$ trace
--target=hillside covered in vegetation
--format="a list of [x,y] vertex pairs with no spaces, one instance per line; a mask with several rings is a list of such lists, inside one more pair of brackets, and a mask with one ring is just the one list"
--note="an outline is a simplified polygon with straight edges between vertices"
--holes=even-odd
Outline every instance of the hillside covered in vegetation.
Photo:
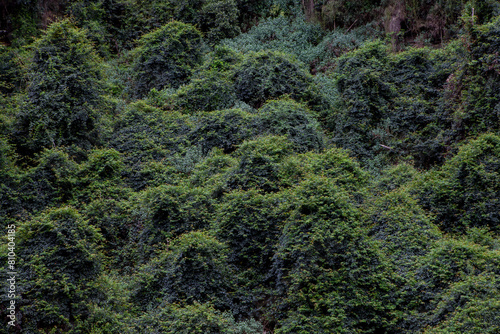
[[[0,223],[0,268],[4,274],[15,270],[15,292],[0,295],[1,333],[47,333],[295,334],[500,333],[500,0],[150,0],[0,0]],[[2,279],[2,291],[12,291],[13,283]],[[8,317],[15,304],[15,321]]]

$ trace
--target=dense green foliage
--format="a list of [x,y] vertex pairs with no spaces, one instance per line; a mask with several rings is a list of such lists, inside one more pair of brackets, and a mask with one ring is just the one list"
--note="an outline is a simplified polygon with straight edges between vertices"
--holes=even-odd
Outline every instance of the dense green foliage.
[[29,71],[25,102],[20,107],[20,111],[17,117],[18,131],[15,135],[21,147],[31,151],[38,151],[45,147],[49,147],[76,144],[87,149],[97,138],[96,128],[99,115],[96,109],[99,105],[99,82],[100,76],[99,61],[90,43],[81,31],[73,27],[69,21],[65,20],[50,26],[41,39],[37,40],[34,46],[33,57]]
[[159,90],[165,88],[171,87],[176,88],[187,81],[194,67],[200,62],[201,58],[202,39],[200,34],[194,26],[177,22],[172,22],[141,37],[138,48],[134,50],[134,63],[135,83],[133,87],[135,97],[142,97],[148,93],[150,89],[155,88]]
[[[96,0],[58,1],[25,0],[0,5],[0,150],[0,271],[16,271],[16,296],[0,295],[0,333],[201,333],[248,334],[371,333],[404,334],[499,333],[500,327],[500,2],[494,0],[326,1],[270,0]],[[8,324],[10,299],[16,302],[14,327]]]
[[500,137],[490,134],[486,134],[462,147],[454,157],[445,163],[443,167],[433,175],[429,175],[428,179],[424,180],[419,188],[422,203],[432,212],[436,214],[436,223],[445,231],[464,231],[471,227],[487,227],[498,234],[499,230],[500,184],[498,170],[500,154]]
[[68,207],[62,207],[41,214],[18,228],[18,241],[20,264],[20,281],[24,281],[20,311],[25,315],[26,319],[24,326],[27,331],[31,331],[57,328],[61,331],[68,331],[73,325],[76,318],[82,319],[88,316],[88,308],[87,304],[89,299],[99,298],[98,287],[93,285],[100,271],[98,245],[102,238],[96,228],[88,224],[75,209]]

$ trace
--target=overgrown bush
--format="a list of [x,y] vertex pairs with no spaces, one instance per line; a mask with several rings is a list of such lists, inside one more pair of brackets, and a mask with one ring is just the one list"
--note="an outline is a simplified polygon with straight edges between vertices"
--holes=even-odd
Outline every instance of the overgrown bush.
[[199,12],[198,25],[201,31],[205,32],[205,37],[209,44],[214,45],[224,38],[231,38],[237,36],[240,32],[237,19],[238,19],[239,13],[236,0],[207,0],[204,4]]
[[375,244],[366,238],[366,232],[361,228],[359,211],[352,205],[346,193],[325,177],[315,176],[305,181],[296,188],[294,195],[294,208],[286,222],[279,239],[278,248],[273,265],[278,282],[278,298],[274,311],[285,315],[279,322],[277,333],[289,333],[334,332],[342,333],[382,331],[391,324],[393,317],[391,313],[395,305],[389,302],[393,283],[389,269]]
[[120,177],[123,169],[123,162],[121,159],[120,153],[113,149],[96,149],[89,154],[88,161],[86,165],[84,173],[86,173],[90,177],[94,179],[115,179]]
[[100,62],[84,32],[74,27],[69,20],[52,23],[40,39],[35,40],[33,56],[28,75],[27,97],[17,117],[17,128],[14,134],[15,140],[21,147],[22,152],[37,152],[46,147],[50,147],[75,144],[86,149],[96,142],[98,133],[97,122],[99,115],[96,109],[100,104]]
[[312,93],[310,92],[309,87],[312,82],[310,75],[305,71],[299,63],[283,53],[267,51],[251,52],[245,57],[242,63],[237,66],[234,71],[235,88],[238,98],[253,107],[258,108],[263,105],[266,100],[279,97],[286,94],[290,94],[294,99],[298,100],[307,101]]
[[28,170],[21,178],[18,192],[21,196],[22,204],[23,209],[27,212],[35,212],[40,211],[47,207],[61,204],[70,201],[74,196],[76,189],[78,166],[69,156],[65,151],[56,148],[42,152],[38,161],[38,165]]
[[215,215],[215,224],[213,228],[216,232],[216,236],[229,247],[228,262],[237,267],[238,290],[235,296],[238,302],[233,312],[241,313],[246,316],[263,314],[271,294],[270,288],[274,285],[274,278],[271,273],[272,260],[276,250],[280,230],[286,217],[285,211],[282,204],[285,200],[283,194],[261,194],[258,190],[253,189],[246,191],[234,191],[223,197]]
[[237,100],[236,94],[233,83],[226,75],[226,73],[214,71],[202,72],[204,74],[194,78],[186,85],[180,88],[173,97],[175,106],[187,112],[221,110],[230,108],[234,106]]
[[431,219],[427,216],[424,210],[417,204],[417,200],[411,197],[407,188],[404,187],[379,198],[371,200],[369,212],[371,224],[369,234],[374,240],[379,240],[381,249],[396,266],[402,275],[408,275],[408,271],[413,265],[417,258],[424,256],[432,247],[438,239],[442,237],[441,233],[435,225],[431,223]]
[[140,98],[144,96],[153,88],[160,90],[164,88],[177,88],[182,84],[186,83],[192,72],[195,67],[201,64],[203,42],[201,34],[194,26],[179,22],[171,22],[141,37],[139,41],[139,45],[134,51],[134,78],[133,95]]
[[322,150],[325,146],[323,135],[319,124],[315,119],[312,112],[303,105],[296,102],[290,99],[283,99],[270,101],[260,108],[256,116],[256,121],[259,126],[259,132],[263,134],[267,133],[277,135],[286,135],[293,144],[295,149],[298,153],[302,153],[312,150],[318,151]]
[[330,123],[335,133],[334,141],[344,147],[351,149],[356,156],[363,158],[371,156],[370,151],[376,143],[377,138],[372,132],[375,127],[381,123],[383,118],[387,113],[389,101],[394,94],[389,84],[383,81],[387,63],[388,51],[382,43],[368,43],[362,48],[347,54],[338,59],[335,71],[337,75],[337,83],[342,102]]
[[464,130],[467,134],[474,135],[490,131],[498,131],[500,122],[500,87],[499,83],[500,71],[498,49],[500,46],[500,19],[497,19],[490,23],[482,26],[472,26],[470,34],[471,42],[470,49],[471,47],[470,56],[472,60],[458,79],[456,84],[463,87],[461,94],[461,105],[458,113],[463,123]]
[[196,115],[196,119],[193,127],[189,135],[189,139],[192,144],[200,146],[203,154],[208,154],[214,148],[222,149],[226,153],[231,153],[246,139],[248,139],[257,134],[254,128],[254,116],[237,109],[208,113],[200,113]]
[[254,188],[259,189],[265,192],[274,192],[278,191],[280,187],[279,170],[279,164],[282,159],[292,151],[292,144],[284,137],[274,136],[268,136],[249,141],[244,142],[235,153],[239,159],[239,165],[227,172],[227,187],[232,190],[238,189],[247,190]]
[[226,246],[207,233],[203,232],[191,232],[182,235],[171,242],[167,251],[151,261],[140,273],[141,277],[139,288],[132,299],[144,307],[148,305],[156,306],[175,303],[182,305],[192,305],[196,303],[205,303],[210,302],[217,310],[229,309],[231,302],[230,294],[233,289],[233,275],[231,267],[227,264],[227,255],[228,251]]
[[213,209],[210,199],[206,191],[202,188],[190,188],[182,186],[167,186],[163,185],[158,187],[149,189],[143,193],[144,199],[144,204],[147,208],[151,222],[151,230],[149,232],[153,238],[152,242],[164,241],[188,232],[207,229],[209,220]]
[[[498,251],[474,243],[462,237],[462,239],[442,239],[429,251],[427,255],[419,259],[415,266],[415,282],[413,286],[409,286],[405,304],[410,311],[406,315],[402,325],[410,331],[418,331],[428,326],[432,327],[437,326],[434,330],[428,328],[430,332],[440,332],[436,329],[444,330],[443,325],[448,324],[460,327],[461,325],[455,322],[458,318],[475,309],[479,317],[476,321],[465,321],[461,326],[470,326],[476,323],[479,328],[487,328],[498,325],[491,319],[481,318],[480,314],[495,312],[495,308],[478,302],[477,298],[491,299],[496,294],[498,277],[496,269],[500,260]],[[488,282],[484,280],[488,277]]]
[[461,147],[458,153],[443,166],[440,170],[430,174],[427,178],[417,184],[416,189],[419,193],[421,204],[436,215],[435,221],[444,231],[464,233],[470,227],[487,227],[499,234],[500,192],[500,176],[499,172],[500,138],[492,134],[485,134]]
[[37,332],[49,330],[70,331],[77,319],[85,319],[89,314],[88,305],[89,301],[99,299],[101,293],[93,283],[101,271],[99,250],[97,246],[102,237],[96,228],[89,225],[87,221],[74,209],[70,207],[63,207],[44,212],[18,227],[16,238],[18,243],[17,248],[19,262],[19,278],[23,283],[18,295],[22,296],[19,301],[22,329]]
[[21,68],[20,64],[16,60],[16,51],[10,50],[4,46],[0,46],[0,94],[10,94],[20,89],[23,77]]
[[451,115],[453,106],[447,89],[452,89],[448,83],[453,72],[460,64],[459,53],[463,51],[461,47],[454,44],[445,49],[434,52],[423,49],[413,49],[394,55],[389,54],[388,47],[380,42],[372,42],[337,59],[337,64],[334,74],[340,96],[326,122],[334,133],[334,142],[350,150],[365,163],[382,166],[389,161],[409,157],[413,158],[415,165],[422,167],[428,167],[442,162],[446,152],[450,150],[450,143],[459,136],[458,126]]
[[368,174],[362,170],[358,162],[349,156],[348,151],[337,148],[331,148],[320,152],[309,152],[304,154],[288,156],[281,165],[280,172],[280,183],[287,186],[296,185],[305,180],[313,175],[326,177],[340,187],[348,191],[356,201],[361,201],[364,196],[364,189],[368,183]]
[[232,39],[226,39],[221,44],[245,53],[252,51],[256,52],[264,50],[270,50],[283,52],[296,55],[298,59],[307,64],[315,59],[315,47],[321,39],[325,33],[321,30],[319,26],[306,22],[302,17],[295,20],[291,20],[283,16],[275,18],[270,18],[262,21],[247,32]]
[[189,178],[186,182],[195,187],[204,186],[213,191],[212,197],[217,198],[221,196],[224,190],[225,180],[225,174],[239,163],[237,159],[227,154],[224,154],[222,150],[216,148],[211,151],[205,159],[200,162],[192,172]]
[[[172,111],[166,112],[151,106],[143,101],[139,101],[130,105],[116,122],[108,145],[122,154],[126,167],[124,173],[130,186],[134,189],[141,189],[157,179],[164,180],[163,172],[167,172],[168,168],[163,161],[167,159],[171,160],[175,156],[185,152],[189,144],[187,137],[192,126],[188,117]],[[174,173],[179,172],[171,165],[170,172]]]
[[139,320],[135,327],[138,332],[142,331],[146,328],[151,331],[173,334],[177,333],[186,334],[198,333],[201,334],[259,334],[263,332],[262,325],[252,319],[247,321],[236,322],[233,316],[227,312],[221,312],[215,309],[209,304],[202,304],[197,303],[183,307],[168,305],[154,310],[148,314],[143,315]]
[[436,308],[431,315],[431,324],[435,326],[425,330],[426,334],[470,333],[479,333],[492,334],[500,331],[500,326],[496,320],[500,315],[500,304],[498,300],[498,296],[500,292],[500,276],[492,274],[486,274],[481,276],[469,277],[465,277],[463,281],[452,285],[449,290],[438,299],[438,303]]
[[125,188],[124,190],[113,196],[100,196],[92,199],[82,207],[81,213],[88,219],[88,223],[98,229],[103,237],[102,250],[107,257],[107,264],[113,268],[129,268],[135,263],[131,263],[131,254],[126,247],[135,232],[133,224],[132,204],[128,201],[131,191]]
[[6,225],[15,222],[15,216],[20,217],[22,209],[21,202],[17,192],[19,184],[19,172],[17,167],[14,163],[13,149],[4,138],[0,134],[0,220],[4,221]]

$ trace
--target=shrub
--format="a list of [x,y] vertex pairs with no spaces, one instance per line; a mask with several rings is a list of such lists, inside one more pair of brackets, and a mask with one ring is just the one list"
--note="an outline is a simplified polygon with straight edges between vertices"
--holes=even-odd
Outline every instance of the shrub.
[[255,130],[253,127],[253,115],[244,112],[238,109],[229,110],[209,113],[200,113],[195,116],[197,116],[188,138],[193,145],[199,145],[204,155],[208,154],[213,148],[217,148],[221,149],[226,153],[232,153],[245,139],[249,139],[253,135],[255,135]]
[[475,26],[471,29],[470,36],[471,40],[470,51],[470,56],[472,60],[467,66],[461,77],[458,78],[457,85],[462,85],[461,100],[462,104],[457,114],[461,119],[466,132],[471,135],[476,135],[490,131],[498,131],[500,122],[500,87],[499,80],[500,72],[498,50],[500,46],[500,19],[497,19],[490,23],[482,26]]
[[244,54],[231,48],[227,47],[223,45],[218,45],[214,47],[212,52],[208,53],[205,57],[205,61],[201,67],[197,71],[196,76],[203,77],[205,72],[215,71],[227,73],[226,76],[230,77],[230,71],[234,69],[234,67],[242,62],[244,58]]
[[169,249],[145,267],[141,274],[140,287],[132,299],[144,306],[148,305],[157,306],[164,303],[169,304],[176,303],[180,305],[192,305],[196,303],[205,303],[210,302],[215,308],[220,310],[227,309],[230,305],[230,293],[232,289],[232,273],[231,268],[227,263],[227,247],[205,232],[191,232],[180,236],[169,245]]
[[8,173],[9,170],[14,169],[14,163],[13,159],[14,155],[13,149],[11,146],[4,137],[0,135],[0,175],[4,176],[4,174]]
[[432,247],[438,239],[442,237],[440,232],[422,208],[417,204],[417,200],[411,197],[407,188],[403,188],[390,192],[384,196],[371,200],[369,206],[369,220],[371,224],[369,234],[374,239],[380,241],[381,249],[396,266],[398,272],[404,275],[408,275],[409,270],[413,265],[417,258],[424,256]]
[[134,52],[135,57],[134,66],[135,77],[134,90],[134,95],[139,98],[144,96],[153,88],[160,90],[164,88],[177,88],[182,84],[186,83],[192,72],[195,67],[201,64],[202,58],[202,50],[203,42],[201,34],[194,26],[179,22],[171,22],[141,37],[139,41],[139,45]]
[[253,320],[236,322],[233,316],[227,312],[221,312],[215,309],[210,304],[205,304],[193,303],[195,304],[182,307],[169,305],[156,309],[151,312],[146,314],[139,319],[139,323],[135,325],[137,331],[142,331],[146,328],[152,332],[160,332],[170,334],[192,334],[196,333],[203,334],[260,334],[263,330],[262,325]]
[[206,32],[205,37],[209,44],[214,45],[224,38],[232,38],[238,35],[240,32],[238,25],[238,19],[239,11],[235,0],[207,0],[202,7],[198,14],[199,18],[197,23],[201,31]]
[[298,62],[279,52],[263,51],[261,52],[250,52],[245,58],[242,63],[237,66],[234,71],[234,79],[237,98],[255,108],[259,108],[266,100],[279,97],[285,94],[290,94],[295,100],[309,100],[311,93],[308,89],[312,82],[311,76],[301,67]]
[[19,186],[19,178],[18,170],[14,163],[14,158],[13,149],[4,138],[0,134],[0,220],[4,221],[6,224],[10,224],[10,220],[14,221],[15,216],[19,217],[22,210],[21,201],[18,195],[17,190]]
[[258,25],[253,26],[249,31],[234,38],[223,40],[221,44],[244,53],[252,51],[256,52],[266,50],[291,54],[308,66],[312,74],[319,70],[324,71],[330,67],[335,58],[362,45],[367,38],[361,32],[356,29],[347,32],[340,30],[325,32],[319,25],[306,20],[304,16],[300,15],[292,19],[282,15],[275,18],[268,18],[260,21]]
[[330,123],[335,132],[334,142],[344,147],[352,150],[355,155],[361,158],[369,157],[371,149],[375,145],[376,137],[370,132],[379,124],[387,113],[389,102],[393,95],[392,87],[384,80],[384,75],[388,58],[388,51],[385,46],[380,43],[368,43],[363,47],[337,59],[337,65],[335,71],[338,88],[342,101]]
[[126,245],[132,237],[128,234],[134,233],[131,219],[133,216],[131,207],[133,206],[128,200],[130,193],[130,189],[124,189],[121,193],[113,194],[114,196],[92,198],[89,202],[82,206],[81,212],[88,220],[89,224],[99,229],[104,239],[102,251],[107,257],[108,265],[113,268],[126,268],[131,265],[130,258]]
[[147,3],[142,3],[139,1],[133,1],[126,3],[119,3],[104,4],[100,6],[101,11],[106,10],[106,15],[115,16],[115,20],[107,20],[106,25],[112,30],[120,43],[130,46],[133,39],[137,38],[140,33],[146,33],[163,25],[170,21],[174,20],[195,26],[203,33],[208,44],[213,45],[217,44],[220,39],[227,38],[231,38],[237,35],[240,31],[237,20],[239,11],[235,0],[153,0]]
[[102,4],[109,6],[107,10],[107,20],[111,19],[109,23],[110,27],[113,31],[116,39],[115,46],[117,43],[119,48],[129,49],[137,45],[137,40],[143,35],[161,27],[166,24],[174,18],[174,1],[157,0],[153,0],[146,3],[139,1],[130,1],[124,2],[113,0],[113,2]]
[[500,192],[500,176],[498,167],[500,163],[499,159],[500,153],[500,138],[492,134],[484,134],[461,147],[458,153],[451,159],[437,172],[430,174],[427,179],[421,182],[416,188],[419,194],[422,205],[436,215],[435,222],[444,230],[450,232],[463,232],[472,227],[488,227],[499,234]]
[[63,203],[72,199],[75,193],[78,168],[78,165],[70,158],[68,154],[61,149],[56,148],[42,152],[39,158],[37,166],[30,169],[21,177],[20,187],[18,189],[19,194],[22,194],[22,208],[28,212],[36,212],[42,210],[46,207]]
[[337,59],[334,74],[340,98],[336,101],[332,113],[326,117],[326,123],[334,133],[334,142],[350,150],[365,163],[379,167],[390,161],[398,160],[404,157],[412,157],[417,167],[429,167],[442,161],[451,144],[460,134],[451,116],[450,76],[460,63],[456,55],[464,50],[455,44],[434,52],[424,49],[412,49],[393,55],[389,54],[387,46],[379,42],[372,42]]
[[239,160],[239,165],[229,171],[227,175],[227,187],[232,190],[238,189],[245,190],[253,188],[259,189],[265,192],[274,192],[278,191],[280,187],[279,170],[279,164],[283,157],[291,153],[291,143],[284,137],[270,136],[268,137],[262,137],[255,140],[244,142],[235,153]]
[[89,301],[98,299],[99,295],[93,283],[101,271],[99,254],[97,245],[102,238],[97,229],[89,225],[74,208],[67,207],[46,211],[18,227],[17,239],[18,243],[19,273],[23,286],[20,292],[21,298],[19,302],[23,329],[34,331],[69,331],[77,318],[84,319],[89,315],[88,305]]
[[173,334],[175,333],[184,334],[198,333],[217,334],[226,332],[223,330],[228,327],[228,322],[223,316],[222,312],[216,310],[209,304],[203,304],[196,303],[183,307],[168,305],[156,309],[143,315],[135,325],[137,332],[142,331],[147,328],[151,332],[157,332]]
[[16,60],[16,52],[2,45],[0,48],[0,68],[1,72],[0,77],[0,94],[10,94],[17,91],[21,88],[22,78],[23,76],[21,71],[20,64]]
[[158,187],[149,189],[142,194],[144,203],[149,213],[152,225],[150,233],[156,236],[156,243],[159,238],[158,234],[162,235],[163,240],[181,235],[181,234],[207,228],[208,223],[212,210],[212,204],[207,192],[202,188],[191,188],[184,186],[171,186],[163,185]]
[[205,187],[215,192],[211,195],[216,198],[222,195],[224,180],[224,174],[226,173],[237,165],[238,160],[228,154],[224,154],[222,150],[216,148],[212,150],[204,160],[200,162],[192,172],[187,182],[194,187]]
[[447,292],[440,297],[436,308],[430,317],[432,325],[437,324],[434,326],[425,330],[424,334],[476,333],[492,334],[500,331],[500,327],[496,319],[500,318],[500,304],[498,299],[500,295],[500,276],[491,274],[487,274],[475,277],[466,277],[464,281],[453,284]]
[[239,102],[237,98],[233,79],[232,78],[232,72],[237,64],[242,63],[243,55],[229,48],[216,46],[213,52],[208,53],[205,57],[205,61],[196,71],[193,75],[189,84],[182,87],[171,97],[172,101],[171,104],[188,112],[221,110],[233,107]]
[[[490,320],[481,318],[481,314],[495,312],[494,308],[489,307],[482,303],[478,303],[478,298],[482,299],[491,300],[498,292],[497,284],[498,280],[497,269],[500,259],[498,251],[476,244],[465,238],[458,239],[442,239],[423,257],[415,263],[415,282],[407,288],[405,304],[410,311],[405,317],[402,326],[412,331],[419,331],[427,328],[432,334],[437,329],[443,329],[444,325],[457,326],[471,326],[475,322],[480,327],[494,324]],[[459,318],[476,309],[479,318],[474,321],[467,321],[461,324],[454,322]],[[435,330],[429,328],[436,326]]]
[[372,180],[373,181],[371,185],[373,190],[372,191],[376,193],[384,193],[392,191],[408,185],[412,180],[416,180],[421,174],[411,165],[407,163],[400,163],[394,166],[390,166],[383,170],[381,172],[380,176]]
[[256,52],[264,50],[269,50],[287,53],[296,55],[298,59],[307,64],[316,58],[316,50],[313,48],[317,45],[324,33],[319,26],[306,22],[302,17],[292,20],[284,16],[280,16],[276,18],[269,18],[252,27],[249,31],[235,38],[224,40],[222,44],[229,47],[244,53],[252,51]]
[[352,205],[346,193],[325,177],[311,176],[308,180],[301,183],[295,190],[293,208],[279,238],[278,249],[274,258],[273,269],[277,278],[279,298],[274,309],[287,315],[278,322],[277,333],[312,333],[331,332],[342,333],[382,331],[392,323],[392,309],[394,305],[388,304],[393,287],[392,278],[388,267],[375,244],[366,238],[366,232],[361,228],[359,211]]
[[221,110],[233,107],[237,100],[233,84],[226,76],[223,72],[210,71],[192,79],[188,84],[180,88],[173,97],[175,106],[187,112],[202,111],[208,111]]
[[[105,1],[84,1],[79,0],[70,2],[63,10],[70,15],[78,27],[85,29],[87,36],[96,46],[100,56],[107,58],[110,56],[110,48],[114,37],[111,33],[116,31],[113,23],[111,17],[116,16],[119,11],[117,4],[114,0],[103,2]],[[114,41],[116,44],[116,39]]]
[[378,133],[399,155],[409,155],[413,157],[415,165],[419,167],[427,167],[444,161],[443,157],[449,149],[450,144],[458,135],[449,110],[449,98],[446,94],[449,80],[452,70],[456,68],[456,54],[458,50],[450,51],[453,46],[432,53],[429,49],[412,49],[392,57],[389,64],[391,69],[388,73],[388,77],[397,89],[397,95],[388,103],[394,104],[389,108],[388,120]]
[[110,139],[110,146],[125,156],[126,162],[134,164],[141,162],[153,160],[159,160],[179,152],[187,145],[186,136],[189,132],[191,125],[187,117],[175,112],[166,112],[151,106],[142,101],[139,101],[128,106],[126,110],[116,122],[114,127],[114,131]]
[[358,163],[354,159],[350,157],[347,151],[337,148],[331,148],[321,152],[309,152],[304,154],[288,156],[280,166],[280,182],[284,185],[297,185],[301,182],[314,175],[327,177],[339,187],[346,190],[359,202],[364,196],[364,190],[368,183],[368,174],[362,170]]
[[236,267],[237,271],[236,277],[238,284],[238,289],[233,297],[237,300],[233,313],[246,317],[253,317],[258,316],[269,307],[270,302],[269,298],[272,294],[271,290],[274,285],[275,278],[271,272],[272,259],[275,253],[281,226],[286,218],[285,209],[283,209],[283,202],[287,202],[284,195],[280,193],[274,194],[260,194],[258,190],[253,189],[246,191],[233,191],[222,198],[221,203],[216,211],[214,229],[218,238],[227,244],[230,250],[227,261]]
[[293,144],[296,151],[300,153],[312,150],[319,151],[325,147],[323,136],[319,125],[313,116],[312,112],[308,110],[305,106],[290,99],[283,99],[270,101],[260,108],[256,116],[258,118],[259,132],[264,134],[267,133],[277,135],[286,135]]
[[119,152],[113,149],[95,149],[90,152],[88,157],[88,161],[86,163],[83,172],[91,178],[95,180],[100,180],[113,179],[120,178],[124,166]]
[[159,174],[166,172],[178,173],[172,165],[168,168],[164,160],[172,161],[175,156],[185,152],[186,148],[189,144],[187,136],[191,129],[190,119],[176,112],[166,112],[146,104],[143,100],[130,105],[116,122],[108,145],[121,153],[126,166],[124,174],[128,180],[128,184],[134,189],[141,189],[158,179],[162,180],[170,178]]
[[91,44],[87,39],[84,32],[76,28],[67,19],[52,24],[40,39],[36,40],[34,44],[34,52],[28,75],[27,97],[17,117],[17,129],[14,135],[17,142],[25,149],[32,151],[39,151],[46,147],[50,147],[74,144],[87,149],[96,141],[98,114],[95,109],[100,105],[100,79],[99,60],[95,54]]
[[126,180],[122,177],[125,169],[123,159],[120,153],[113,149],[95,149],[89,152],[88,159],[80,164],[79,172],[77,176],[77,184],[78,188],[75,192],[74,202],[76,206],[83,207],[88,203],[95,201],[102,201],[103,203],[108,200],[120,200],[128,197],[130,193],[131,189],[127,187]]

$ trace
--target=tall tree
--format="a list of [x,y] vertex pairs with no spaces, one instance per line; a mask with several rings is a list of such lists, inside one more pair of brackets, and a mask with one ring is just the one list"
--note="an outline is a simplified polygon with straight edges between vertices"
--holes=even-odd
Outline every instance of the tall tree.
[[34,50],[32,60],[28,74],[28,84],[26,98],[17,117],[17,128],[14,137],[23,150],[34,152],[39,151],[45,147],[51,147],[76,144],[81,147],[87,148],[96,141],[98,114],[96,110],[100,103],[99,91],[101,74],[99,68],[99,59],[96,55],[92,45],[85,36],[85,32],[77,28],[68,20],[62,20],[51,25],[46,31],[43,36],[34,42],[33,46]]

